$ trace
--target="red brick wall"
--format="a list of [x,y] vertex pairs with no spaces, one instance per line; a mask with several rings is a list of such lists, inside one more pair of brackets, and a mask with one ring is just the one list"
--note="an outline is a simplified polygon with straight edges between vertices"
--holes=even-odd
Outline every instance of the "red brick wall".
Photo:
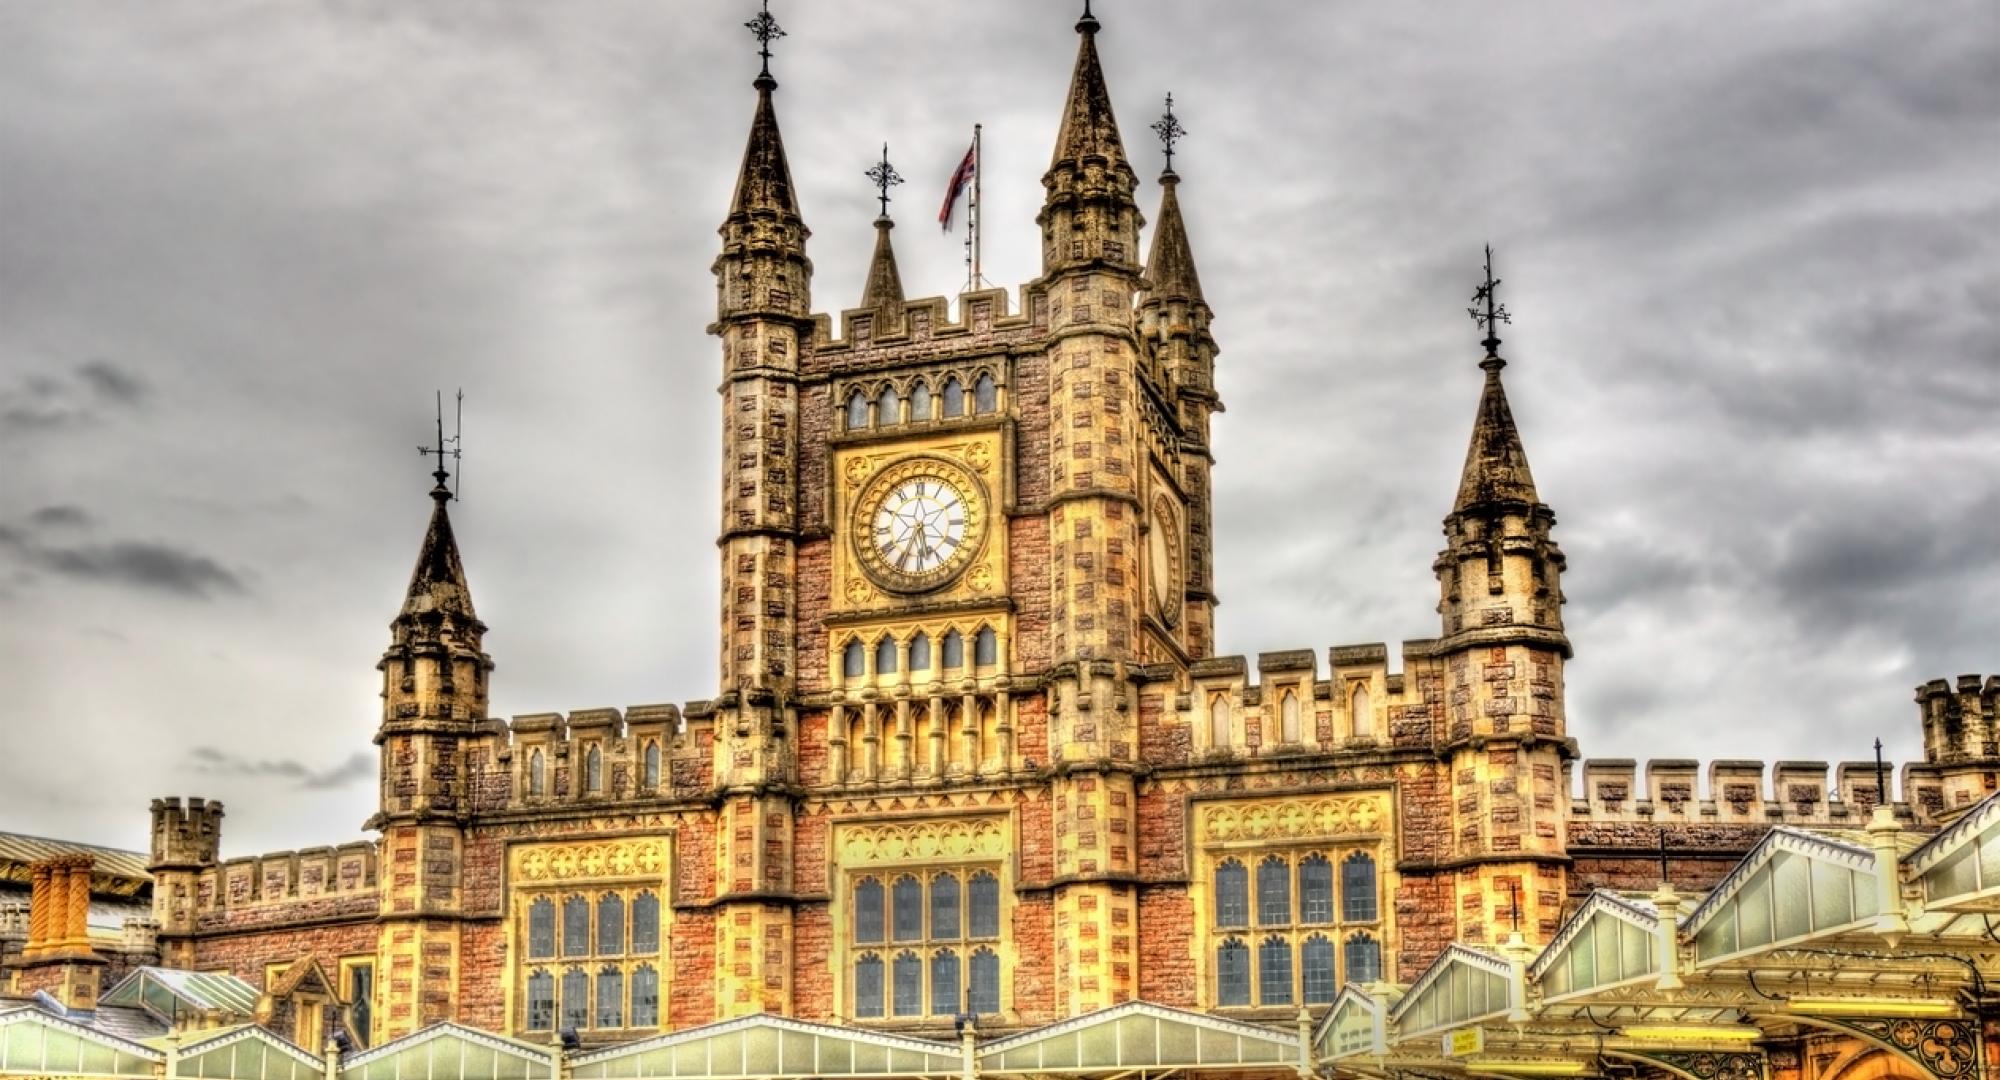
[[[824,710],[810,710],[799,714],[796,753],[798,781],[804,784],[817,784],[825,777],[828,764],[828,712]],[[810,666],[809,654],[801,651],[801,670]]]
[[1141,875],[1150,880],[1185,878],[1189,874],[1186,799],[1185,795],[1168,792],[1156,786],[1149,786],[1141,790],[1138,801],[1138,870]]
[[498,1031],[504,1029],[506,1004],[502,979],[506,964],[507,947],[504,923],[497,920],[463,924],[460,931],[459,978],[459,1021],[472,1026]]
[[289,930],[266,929],[248,933],[203,937],[195,942],[194,968],[205,971],[226,970],[260,988],[264,985],[266,966],[275,963],[290,963],[304,956],[313,956],[330,975],[336,971],[340,957],[375,954],[377,949],[377,927],[371,913],[369,919]]
[[1015,908],[1013,922],[1014,943],[1019,960],[1013,970],[1014,1003],[1022,1021],[1029,1024],[1046,1023],[1059,1018],[1053,975],[1052,959],[1055,953],[1053,895],[1043,890],[1021,899]]
[[1192,902],[1185,885],[1149,886],[1138,890],[1140,966],[1140,998],[1153,1003],[1193,1009],[1197,1002],[1197,971],[1191,950],[1198,937],[1195,931]]
[[671,982],[668,989],[666,1012],[669,1025],[674,1028],[692,1027],[715,1020],[715,914],[707,910],[694,912],[675,912],[673,923]]
[[796,908],[793,921],[794,951],[793,979],[795,1015],[806,1019],[833,1020],[833,976],[840,959],[832,957],[833,939],[830,906],[825,903],[802,903]]

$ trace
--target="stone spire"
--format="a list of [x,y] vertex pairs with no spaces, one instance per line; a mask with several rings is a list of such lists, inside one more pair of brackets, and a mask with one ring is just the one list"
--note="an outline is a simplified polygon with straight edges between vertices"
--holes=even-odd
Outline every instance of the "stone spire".
[[1158,221],[1146,265],[1146,287],[1141,299],[1182,300],[1205,304],[1193,255],[1176,194],[1179,177],[1170,169],[1159,178],[1163,189]]
[[1506,361],[1490,353],[1480,364],[1487,373],[1452,514],[1457,515],[1515,508],[1523,511],[1541,504],[1521,440],[1511,412],[1500,375]]
[[766,73],[755,80],[758,99],[730,211],[731,218],[761,211],[796,218],[797,212],[792,181],[773,102],[773,92],[777,87],[777,81]]
[[1095,36],[1100,24],[1086,7],[1085,13],[1076,25],[1080,38],[1078,54],[1051,163],[1051,170],[1065,163],[1080,163],[1092,157],[1102,158],[1108,167],[1129,169],[1095,43]]
[[431,492],[434,507],[399,617],[399,621],[440,616],[462,624],[478,624],[465,574],[446,506],[452,497],[441,479]]
[[890,236],[894,223],[886,214],[875,219],[876,241],[860,307],[888,312],[898,310],[905,297]]

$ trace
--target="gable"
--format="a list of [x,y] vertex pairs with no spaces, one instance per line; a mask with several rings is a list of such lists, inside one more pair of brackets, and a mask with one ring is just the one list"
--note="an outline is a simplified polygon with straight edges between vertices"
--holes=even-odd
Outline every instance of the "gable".
[[221,1080],[324,1080],[325,1061],[257,1026],[248,1025],[190,1043],[181,1050],[174,1075],[185,1078],[217,1078]]
[[1391,1018],[1396,1023],[1399,1038],[1465,1025],[1476,1020],[1505,1015],[1513,1008],[1512,967],[1506,959],[1453,943],[1413,985],[1408,995],[1397,1006]]
[[1659,956],[1656,944],[1659,918],[1652,910],[1599,889],[1567,921],[1529,968],[1528,977],[1538,982],[1545,998],[1552,999],[1659,974]]
[[1314,1056],[1317,1061],[1324,1062],[1365,1054],[1386,1053],[1386,1004],[1349,985],[1344,987],[1314,1033]]
[[1297,1065],[1301,1049],[1297,1036],[1279,1030],[1140,1002],[1130,1002],[995,1041],[981,1048],[978,1057],[983,1071],[1012,1073],[1029,1071],[1085,1073],[1146,1069],[1236,1068],[1247,1065]]
[[2000,910],[2000,795],[1991,795],[1909,855],[1903,864],[1922,886],[1926,907],[1946,909]]
[[417,1032],[348,1058],[340,1069],[340,1080],[555,1080],[556,1072],[553,1051],[448,1022],[433,1025]]
[[155,1064],[164,1060],[165,1056],[143,1045],[97,1032],[85,1026],[27,1006],[0,1013],[0,1075],[87,1077],[91,1078],[154,1077]]
[[779,1076],[855,1077],[909,1077],[956,1074],[963,1070],[962,1055],[956,1046],[930,1041],[758,1014],[579,1055],[569,1073],[580,1080],[617,1077],[745,1078]]
[[1739,954],[1849,926],[1878,914],[1873,852],[1835,839],[1781,827],[1772,829],[1690,916],[1681,933],[1695,942],[1697,965],[1714,963]]
[[261,996],[259,989],[243,980],[227,974],[204,973],[156,967],[137,968],[100,997],[100,1004],[144,1008],[170,1022],[179,1017],[209,1011],[217,1011],[246,1018],[253,1014]]

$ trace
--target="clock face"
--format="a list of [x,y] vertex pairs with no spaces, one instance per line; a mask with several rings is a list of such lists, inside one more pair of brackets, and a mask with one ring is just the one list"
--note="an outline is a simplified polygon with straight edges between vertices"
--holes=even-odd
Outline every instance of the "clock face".
[[894,592],[919,593],[945,586],[966,569],[984,540],[985,510],[981,486],[963,468],[945,459],[921,456],[900,461],[874,476],[859,495],[851,522],[856,556],[863,569],[879,585]]
[[889,490],[876,508],[872,523],[872,539],[885,566],[901,574],[922,575],[944,566],[965,542],[967,518],[964,499],[956,488],[939,477],[920,475],[909,478]]
[[1155,500],[1148,535],[1147,568],[1153,612],[1168,628],[1177,625],[1181,614],[1183,590],[1180,581],[1180,555],[1181,541],[1179,519],[1170,501],[1162,497]]

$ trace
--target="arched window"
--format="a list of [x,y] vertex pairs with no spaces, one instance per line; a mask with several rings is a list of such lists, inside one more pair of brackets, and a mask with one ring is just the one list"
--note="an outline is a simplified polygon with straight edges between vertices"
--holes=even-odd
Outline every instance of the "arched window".
[[537,969],[529,975],[527,982],[525,1029],[535,1031],[552,1030],[555,1011],[555,988],[553,976],[545,969]]
[[1242,863],[1234,859],[1227,859],[1218,865],[1215,871],[1216,913],[1216,925],[1224,927],[1248,926],[1249,922],[1249,891],[1247,870]]
[[879,426],[888,426],[900,422],[900,398],[893,386],[883,386],[877,400],[877,422]]
[[1218,749],[1227,749],[1232,743],[1232,726],[1229,706],[1225,695],[1217,694],[1210,699],[1210,732],[1211,746]]
[[1355,738],[1372,737],[1374,729],[1372,707],[1369,692],[1365,685],[1356,685],[1350,699],[1351,707],[1351,731]]
[[1250,982],[1250,954],[1247,946],[1241,939],[1231,938],[1222,942],[1217,951],[1218,1006],[1246,1006],[1251,1003]]
[[650,891],[643,891],[634,896],[631,908],[632,923],[631,938],[631,951],[636,954],[650,954],[659,951],[659,898]]
[[849,398],[846,413],[846,427],[848,431],[865,430],[869,425],[869,401],[861,391],[855,390]]
[[607,965],[600,969],[597,978],[597,989],[596,1026],[601,1029],[620,1028],[624,1026],[623,1006],[624,1002],[624,975],[617,966]]
[[866,649],[857,638],[848,642],[843,651],[842,671],[845,678],[856,679],[864,677],[866,673]]
[[862,944],[881,943],[884,939],[884,890],[880,881],[874,878],[862,878],[854,887],[854,926],[855,942]]
[[960,1011],[959,958],[955,950],[943,949],[933,953],[931,961],[931,999],[930,1010],[933,1015],[954,1015]]
[[895,674],[898,670],[898,646],[893,638],[885,635],[878,642],[876,648],[876,674],[881,675]]
[[1298,744],[1302,739],[1300,709],[1298,695],[1287,689],[1282,696],[1280,709],[1281,717],[1281,740],[1287,744]]
[[855,971],[855,1015],[860,1018],[879,1018],[885,1016],[884,1001],[884,966],[879,954],[868,953],[857,959]]
[[1266,938],[1259,947],[1258,965],[1259,969],[1259,1005],[1289,1005],[1292,1001],[1292,954],[1290,943],[1284,938],[1273,935]]
[[1263,925],[1288,925],[1291,921],[1290,882],[1290,868],[1285,859],[1274,855],[1261,860],[1257,869],[1257,896],[1258,924]]
[[1301,963],[1305,1004],[1309,1005],[1331,1003],[1335,996],[1337,982],[1335,968],[1333,942],[1323,935],[1314,933],[1306,939],[1301,948]]
[[915,421],[926,421],[931,419],[932,409],[932,396],[927,384],[920,381],[913,386],[909,400],[910,406],[910,420]]
[[958,417],[964,414],[964,395],[962,387],[957,377],[953,376],[945,382],[942,395],[942,416],[946,418]]
[[1311,854],[1300,860],[1298,874],[1299,882],[1301,922],[1311,924],[1328,924],[1334,922],[1334,889],[1332,865],[1327,858],[1318,854]]
[[585,788],[588,793],[602,793],[603,787],[602,753],[598,745],[593,744],[588,747],[585,756]]
[[1351,922],[1372,922],[1378,918],[1378,903],[1376,889],[1376,869],[1374,859],[1366,852],[1356,852],[1343,859],[1341,870],[1342,919]]
[[892,962],[892,1007],[894,1016],[917,1016],[923,1014],[923,960],[914,952],[906,950],[897,955]]
[[963,668],[964,663],[964,643],[961,634],[955,629],[948,632],[942,640],[942,650],[941,666],[948,670]]
[[975,636],[974,649],[974,662],[976,666],[985,667],[997,664],[997,636],[991,627],[981,627]]
[[659,1022],[658,999],[658,974],[650,964],[642,964],[633,970],[631,982],[631,1026],[635,1028],[648,1028],[657,1027]]
[[642,783],[648,789],[656,789],[660,784],[661,752],[659,744],[650,740],[645,746],[643,757]]
[[893,941],[920,941],[923,937],[923,887],[915,876],[903,875],[895,880],[891,887],[891,916]]
[[622,896],[615,893],[606,893],[599,897],[597,908],[597,954],[601,956],[612,956],[625,954],[625,908]]
[[910,644],[909,667],[912,672],[927,671],[932,667],[931,643],[927,634],[919,632],[912,639]]
[[997,938],[1000,934],[1000,910],[999,887],[997,879],[991,872],[977,871],[969,878],[969,936],[973,938]]
[[571,895],[563,900],[562,923],[562,955],[567,956],[590,956],[590,903],[581,895]]
[[551,898],[541,897],[534,900],[529,907],[528,957],[533,958],[552,958],[556,952],[555,904]]
[[976,412],[980,414],[993,413],[997,408],[997,385],[990,374],[981,374],[975,384],[974,395]]
[[540,797],[546,794],[545,764],[544,756],[540,748],[530,752],[528,767],[528,788],[530,796]]
[[936,939],[956,939],[963,936],[963,922],[960,901],[960,886],[957,877],[947,872],[933,876],[930,885],[931,938]]
[[587,1029],[590,1024],[590,976],[582,967],[572,967],[565,972],[562,978],[562,996],[561,1017],[563,1026],[580,1030]]
[[1357,933],[1348,938],[1344,946],[1347,982],[1353,983],[1379,982],[1382,977],[1382,962],[1379,942],[1373,936],[1363,933]]
[[1000,1012],[1000,965],[998,956],[992,949],[981,947],[973,952],[970,962],[970,983],[967,1003],[969,1011],[978,1014],[992,1014]]

